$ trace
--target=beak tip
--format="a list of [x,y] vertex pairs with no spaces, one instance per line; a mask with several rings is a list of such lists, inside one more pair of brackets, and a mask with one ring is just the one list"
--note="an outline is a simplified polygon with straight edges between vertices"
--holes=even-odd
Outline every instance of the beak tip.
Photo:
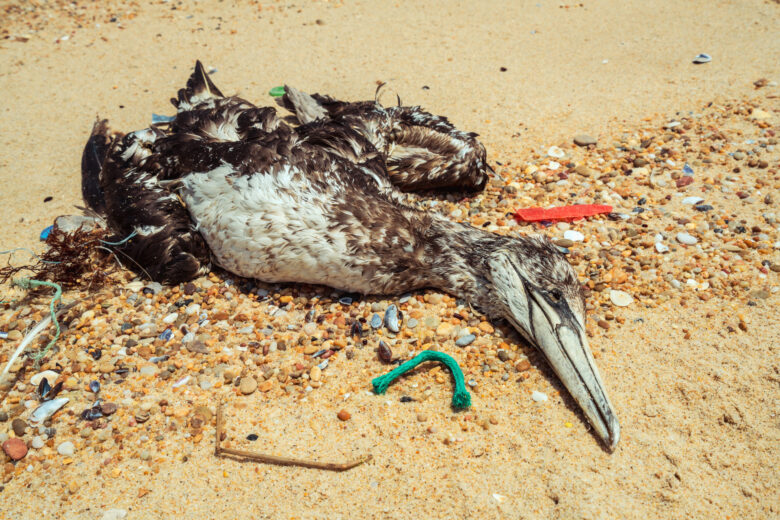
[[610,425],[608,438],[604,439],[607,448],[610,453],[614,452],[619,442],[620,438],[620,426],[616,419]]

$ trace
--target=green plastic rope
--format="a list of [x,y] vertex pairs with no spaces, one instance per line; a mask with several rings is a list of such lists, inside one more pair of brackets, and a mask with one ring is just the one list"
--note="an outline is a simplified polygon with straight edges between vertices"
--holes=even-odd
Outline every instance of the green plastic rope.
[[54,305],[59,299],[61,302],[62,288],[57,284],[52,282],[35,280],[26,278],[20,278],[13,281],[12,284],[26,290],[33,289],[44,286],[55,289],[55,293],[50,303],[50,308],[51,318],[56,328],[56,332],[54,338],[49,342],[45,348],[36,354],[33,358],[37,364],[48,352],[55,343],[59,337],[61,332],[60,326],[57,319]]
[[376,394],[384,394],[391,383],[397,378],[403,374],[411,370],[421,363],[428,361],[435,361],[443,363],[452,373],[455,383],[455,390],[452,400],[452,406],[457,409],[464,409],[470,407],[471,403],[471,397],[467,390],[466,390],[463,373],[455,359],[448,355],[437,351],[425,350],[410,360],[405,362],[385,375],[376,378],[371,381]]

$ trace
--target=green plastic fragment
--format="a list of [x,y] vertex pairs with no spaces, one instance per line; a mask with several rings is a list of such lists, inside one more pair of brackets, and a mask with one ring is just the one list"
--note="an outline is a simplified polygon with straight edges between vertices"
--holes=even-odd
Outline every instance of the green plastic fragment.
[[421,363],[428,361],[435,361],[443,363],[452,373],[455,383],[455,390],[452,400],[452,407],[459,409],[464,409],[470,407],[471,403],[471,398],[465,386],[464,377],[463,373],[455,359],[445,353],[429,350],[423,351],[412,359],[405,362],[385,375],[375,378],[372,382],[375,394],[384,394],[391,383],[397,378],[403,374],[411,370]]
[[274,97],[280,97],[284,95],[285,93],[285,87],[283,86],[276,86],[278,87],[274,87],[269,91],[269,95],[273,96]]

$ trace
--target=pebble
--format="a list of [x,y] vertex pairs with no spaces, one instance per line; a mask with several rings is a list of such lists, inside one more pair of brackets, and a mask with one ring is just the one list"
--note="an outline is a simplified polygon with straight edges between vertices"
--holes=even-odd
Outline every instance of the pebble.
[[698,243],[698,239],[690,234],[683,232],[681,232],[676,235],[676,240],[682,244],[689,245],[694,245]]
[[351,418],[351,414],[347,411],[343,409],[339,411],[337,415],[338,419],[342,421],[346,421],[350,419]]
[[574,241],[571,240],[566,238],[561,238],[563,239],[558,239],[554,240],[554,244],[560,247],[565,248],[570,248],[574,245]]
[[538,391],[534,391],[531,397],[533,401],[538,402],[543,402],[548,400],[548,396],[544,393]]
[[28,449],[24,441],[18,438],[12,438],[7,440],[2,443],[2,449],[12,460],[16,461],[20,460],[26,456]]
[[73,443],[69,441],[65,441],[57,446],[57,451],[60,455],[65,456],[73,456],[75,452],[75,447]]
[[655,248],[658,253],[664,253],[669,252],[669,247],[663,243],[661,242],[656,242],[655,244]]
[[423,413],[418,413],[416,417],[417,421],[420,422],[426,422],[428,419],[427,415]]
[[319,366],[315,366],[311,368],[309,376],[312,381],[317,382],[321,380],[322,371],[319,367]]
[[31,444],[32,448],[36,449],[40,449],[44,446],[45,442],[41,436],[36,436],[32,438]]
[[597,325],[601,328],[607,330],[610,328],[610,325],[608,321],[602,319],[597,321]]
[[418,325],[418,320],[414,318],[410,318],[407,322],[407,328],[412,329],[416,328]]
[[26,422],[19,418],[15,418],[12,422],[12,429],[17,437],[22,437],[24,434],[28,426]]
[[581,242],[584,240],[584,236],[581,232],[573,230],[568,230],[564,232],[564,239],[567,239],[573,242]]
[[573,139],[574,144],[578,145],[583,147],[597,144],[597,139],[593,137],[586,134],[577,134]]
[[244,395],[249,395],[253,393],[257,390],[258,384],[256,380],[252,377],[244,377],[240,379],[239,388],[240,392]]
[[704,201],[704,199],[700,197],[687,197],[682,200],[683,205],[684,204],[689,205],[694,205],[699,204],[699,203]]
[[623,291],[619,290],[610,290],[609,296],[612,303],[617,306],[621,307],[625,307],[633,303],[634,299],[631,295]]
[[5,411],[0,411],[0,422],[6,422],[8,419],[8,413]]
[[313,322],[308,322],[303,326],[302,331],[308,336],[314,336],[317,330],[317,324]]
[[455,341],[456,345],[460,347],[464,347],[467,346],[473,342],[476,338],[477,337],[473,334],[469,334],[462,336]]

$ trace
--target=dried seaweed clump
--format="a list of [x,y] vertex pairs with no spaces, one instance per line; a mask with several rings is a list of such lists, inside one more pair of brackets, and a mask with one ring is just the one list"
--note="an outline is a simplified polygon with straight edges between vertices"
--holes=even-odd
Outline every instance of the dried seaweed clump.
[[34,264],[15,266],[10,264],[10,258],[6,267],[0,268],[0,283],[5,283],[23,272],[25,277],[55,282],[65,288],[97,288],[106,284],[119,265],[114,256],[114,252],[104,241],[111,235],[106,229],[100,228],[88,231],[80,229],[70,232],[64,232],[55,226],[46,239],[47,249]]

